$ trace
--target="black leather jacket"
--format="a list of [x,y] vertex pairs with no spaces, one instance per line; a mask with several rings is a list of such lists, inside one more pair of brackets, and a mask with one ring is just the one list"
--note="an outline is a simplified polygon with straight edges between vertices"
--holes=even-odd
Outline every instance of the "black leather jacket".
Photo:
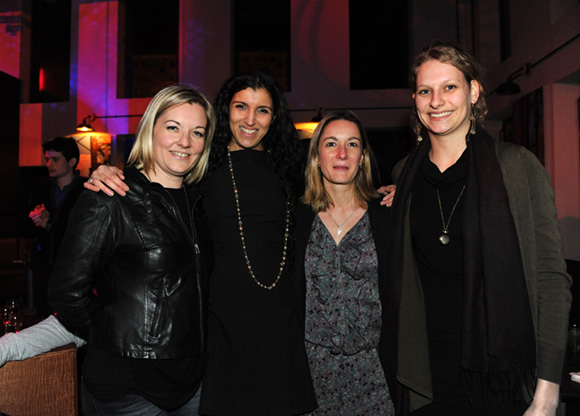
[[202,353],[205,349],[208,261],[212,256],[208,242],[200,194],[195,186],[186,187],[193,218],[192,225],[194,238],[192,239],[170,195],[161,185],[151,183],[135,169],[127,168],[124,173],[130,190],[125,197],[118,196],[110,197],[101,192],[97,193],[84,191],[72,212],[59,257],[50,281],[49,300],[59,319],[67,329],[111,354],[142,359],[159,359],[180,358]]

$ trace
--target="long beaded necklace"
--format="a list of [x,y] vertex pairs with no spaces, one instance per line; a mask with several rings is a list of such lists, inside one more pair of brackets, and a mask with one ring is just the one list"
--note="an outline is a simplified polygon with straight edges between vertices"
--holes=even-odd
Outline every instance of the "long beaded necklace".
[[273,289],[277,284],[281,277],[285,265],[287,253],[287,245],[289,234],[290,212],[290,202],[287,200],[286,209],[286,223],[283,249],[282,254],[282,258],[278,275],[275,281],[270,285],[265,285],[257,279],[253,271],[247,252],[245,241],[243,225],[239,199],[239,193],[235,179],[231,154],[228,145],[227,155],[229,168],[233,186],[236,206],[239,230],[242,246],[244,256],[249,273],[252,278],[259,287],[269,290]]

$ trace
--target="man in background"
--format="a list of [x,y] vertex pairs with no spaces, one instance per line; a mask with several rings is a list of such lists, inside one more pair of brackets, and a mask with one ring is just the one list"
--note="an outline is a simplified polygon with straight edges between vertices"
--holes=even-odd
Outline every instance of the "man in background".
[[54,264],[59,252],[60,247],[66,228],[70,212],[82,190],[85,178],[79,176],[76,170],[79,160],[79,150],[76,141],[70,137],[57,137],[50,141],[43,143],[43,149],[49,176],[49,181],[41,185],[38,191],[33,194],[31,204],[34,208],[30,211],[29,216],[39,231],[36,238],[31,263],[31,268],[33,272],[34,302],[38,315],[44,317],[51,313],[46,299],[49,278]]

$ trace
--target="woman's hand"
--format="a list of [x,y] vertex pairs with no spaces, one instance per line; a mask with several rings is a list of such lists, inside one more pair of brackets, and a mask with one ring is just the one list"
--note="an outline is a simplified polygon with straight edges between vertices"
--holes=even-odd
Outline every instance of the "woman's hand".
[[559,401],[559,385],[539,378],[534,395],[533,401],[524,414],[524,416],[555,416]]
[[388,186],[383,186],[377,189],[378,192],[384,196],[380,204],[382,205],[386,205],[387,207],[391,207],[392,205],[396,189],[396,185],[386,185]]
[[115,166],[100,165],[91,175],[88,181],[83,184],[85,188],[94,192],[102,191],[108,195],[113,196],[115,192],[124,197],[129,188],[123,181],[125,178],[122,171]]

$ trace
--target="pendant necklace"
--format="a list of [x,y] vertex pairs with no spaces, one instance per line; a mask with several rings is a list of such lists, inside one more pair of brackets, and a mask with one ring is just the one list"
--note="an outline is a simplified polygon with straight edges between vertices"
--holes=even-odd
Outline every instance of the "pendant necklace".
[[332,216],[328,210],[327,212],[329,216],[336,225],[337,227],[337,236],[340,236],[342,232],[341,226],[342,227],[346,222],[350,221],[349,220],[353,215],[356,211],[356,208],[355,208],[345,221],[341,224],[338,224]]
[[270,285],[266,285],[258,281],[254,273],[247,253],[242,219],[239,200],[239,195],[233,169],[233,165],[230,152],[229,145],[227,151],[228,165],[233,185],[238,221],[238,225],[242,246],[244,258],[250,275],[258,286],[264,289],[271,290],[276,286],[281,277],[285,264],[287,252],[289,234],[290,214],[290,201],[287,201],[286,206],[286,220],[284,240],[282,255],[282,259],[280,263],[280,267],[278,275],[274,282]]
[[458,204],[464,192],[466,185],[464,185],[457,199],[454,204],[448,219],[447,223],[445,223],[442,206],[439,190],[440,189],[436,189],[439,206],[442,224],[443,228],[442,233],[439,238],[439,242],[443,245],[448,245],[450,242],[450,237],[448,233],[448,229],[450,224],[451,219]]

